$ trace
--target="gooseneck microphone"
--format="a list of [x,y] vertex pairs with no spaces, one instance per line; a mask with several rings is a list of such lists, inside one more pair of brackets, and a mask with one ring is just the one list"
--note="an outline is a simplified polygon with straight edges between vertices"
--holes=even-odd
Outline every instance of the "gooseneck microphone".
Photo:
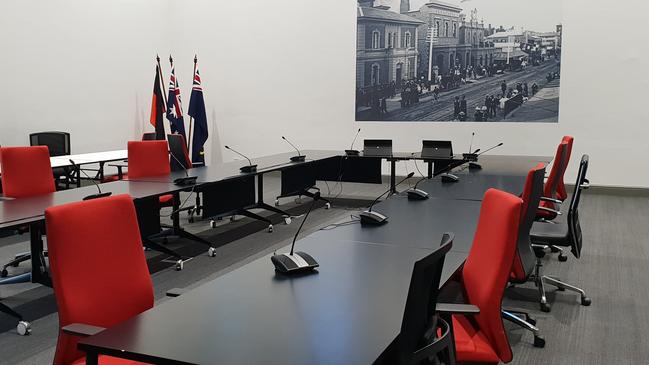
[[169,151],[170,156],[175,160],[182,169],[185,175],[185,177],[178,178],[174,179],[174,184],[178,186],[184,186],[193,185],[196,183],[197,177],[195,176],[189,176],[189,174],[186,167],[175,155],[172,151]]
[[472,161],[477,161],[478,156],[477,153],[478,153],[480,149],[475,150],[477,151],[472,152],[472,144],[474,139],[475,133],[474,131],[472,134],[469,150],[468,153],[463,153],[463,157],[465,160]]
[[361,128],[359,128],[351,144],[350,149],[346,150],[345,151],[346,155],[351,156],[357,156],[361,153],[357,150],[354,150],[353,147],[356,140],[361,130]]
[[468,152],[471,153],[472,149],[472,144],[474,139],[475,133],[476,132],[472,132],[471,140],[470,142],[470,146]]
[[294,236],[289,254],[276,254],[271,257],[271,261],[274,266],[276,271],[286,274],[292,274],[300,272],[310,271],[320,266],[315,259],[307,253],[298,251],[299,252],[294,252],[295,243],[300,232],[310,213],[315,205],[316,201],[320,199],[320,192],[316,192],[314,195],[313,200],[306,214]]
[[89,195],[83,198],[82,200],[90,200],[100,198],[107,197],[112,195],[112,192],[102,192],[102,191],[99,185],[82,170],[79,165],[78,165],[71,159],[69,159],[69,161],[73,166],[76,170],[82,173],[94,184],[98,191],[98,193]]
[[[392,186],[389,189],[377,197],[368,208],[367,210],[360,213],[361,223],[363,225],[380,225],[386,223],[388,218],[387,216],[377,212],[373,211],[373,207],[379,200],[382,197],[389,193],[392,189]],[[395,185],[395,187],[399,185],[408,179],[414,177],[414,172],[411,172],[405,177]]]
[[297,151],[297,155],[290,158],[291,161],[294,162],[301,162],[305,161],[305,157],[307,156],[301,154],[300,150],[294,145],[284,136],[282,136],[283,141],[284,140]]
[[478,170],[482,169],[482,164],[481,166],[478,162],[478,157],[486,153],[503,145],[504,143],[502,142],[478,154],[480,150],[476,150],[474,159],[470,159],[469,168],[471,170]]
[[257,170],[257,165],[255,164],[253,165],[251,160],[246,156],[239,152],[226,145],[225,148],[243,157],[247,160],[248,160],[249,165],[244,166],[240,167],[240,171],[243,173],[249,173],[256,172]]

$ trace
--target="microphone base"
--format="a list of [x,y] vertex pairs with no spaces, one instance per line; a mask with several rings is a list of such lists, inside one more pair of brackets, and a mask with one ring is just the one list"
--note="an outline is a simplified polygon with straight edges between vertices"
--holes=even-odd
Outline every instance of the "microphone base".
[[429,194],[426,192],[420,189],[412,188],[414,189],[409,189],[407,192],[409,201],[410,200],[425,200],[429,198]]
[[459,181],[460,180],[458,176],[449,173],[445,173],[440,175],[443,183],[455,183]]
[[174,184],[178,186],[184,186],[193,185],[196,183],[197,179],[196,175],[192,177],[188,177],[178,178],[174,180]]
[[345,150],[346,155],[349,156],[358,156],[360,155],[360,151],[356,150]]
[[290,158],[290,161],[295,162],[304,162],[306,157],[305,155],[298,155]]
[[481,170],[483,166],[476,162],[470,162],[469,165],[469,169],[472,170]]
[[92,200],[102,198],[107,197],[112,195],[112,192],[102,192],[104,193],[100,193],[89,195],[87,196],[82,199],[84,201],[88,200]]
[[271,259],[276,271],[288,275],[312,271],[319,266],[318,262],[313,257],[306,253],[302,252],[294,252],[294,254],[283,254],[273,255]]
[[257,165],[248,165],[240,167],[240,171],[242,173],[252,173],[257,171]]
[[463,156],[464,160],[469,161],[477,161],[478,159],[478,155],[474,153],[463,153]]
[[387,223],[388,217],[382,214],[372,211],[367,210],[359,214],[361,222],[361,225],[367,225],[371,226],[382,225]]

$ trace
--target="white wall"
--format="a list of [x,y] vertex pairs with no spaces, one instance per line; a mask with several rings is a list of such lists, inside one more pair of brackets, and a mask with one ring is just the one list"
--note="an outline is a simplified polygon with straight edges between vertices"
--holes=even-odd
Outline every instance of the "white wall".
[[[209,156],[213,161],[236,158],[221,147],[226,143],[254,156],[290,150],[279,137],[285,135],[303,147],[345,149],[357,128],[363,128],[362,137],[393,138],[396,151],[418,150],[422,138],[452,139],[459,151],[467,148],[472,130],[477,132],[476,145],[482,147],[504,141],[500,154],[551,155],[563,134],[572,134],[576,140],[570,177],[574,176],[577,157],[586,152],[591,156],[590,176],[592,184],[649,187],[649,171],[633,157],[648,155],[649,110],[643,97],[648,89],[646,33],[643,2],[628,0],[612,3],[577,0],[564,2],[564,49],[562,67],[560,124],[388,123],[354,122],[356,2],[352,0],[328,1],[262,0],[212,1],[207,0],[114,2],[60,1],[38,2],[40,8],[48,7],[34,16],[29,8],[37,2],[12,1],[0,15],[0,68],[8,80],[0,90],[2,107],[0,143],[22,144],[26,131],[45,129],[71,129],[77,151],[124,147],[123,141],[136,135],[134,126],[142,116],[147,120],[153,74],[151,57],[157,52],[174,54],[186,106],[189,99],[193,53],[198,53],[209,117],[216,127],[211,132]],[[19,19],[20,14],[36,18]],[[56,54],[56,60],[44,63]]]
[[114,0],[110,1],[84,0],[48,1],[44,0],[3,0],[0,15],[0,100],[2,112],[0,116],[0,145],[25,145],[29,143],[28,133],[47,130],[71,131],[73,153],[125,148],[125,142],[141,132],[142,125],[148,121],[155,70],[153,60],[157,51],[168,53],[167,11],[166,4],[153,0]]

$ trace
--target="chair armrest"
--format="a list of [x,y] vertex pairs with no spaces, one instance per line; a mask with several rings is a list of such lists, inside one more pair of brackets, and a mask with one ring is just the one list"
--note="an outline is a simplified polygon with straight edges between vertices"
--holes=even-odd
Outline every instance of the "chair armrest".
[[86,337],[95,335],[105,330],[106,328],[85,324],[78,323],[74,323],[63,327],[62,329],[64,333],[71,335],[82,337]]
[[584,179],[584,181],[580,186],[580,188],[585,189],[589,189],[590,187],[590,183],[588,179]]
[[187,290],[183,288],[174,288],[167,291],[166,294],[167,297],[172,297],[172,298],[180,296],[184,294]]
[[561,200],[547,197],[541,197],[540,199],[544,201],[553,202],[551,203],[559,204],[564,203]]
[[557,215],[562,215],[563,213],[559,211],[545,207],[538,207],[539,210],[545,211],[553,213]]
[[477,306],[470,304],[443,303],[436,303],[436,312],[455,314],[479,314],[480,310]]

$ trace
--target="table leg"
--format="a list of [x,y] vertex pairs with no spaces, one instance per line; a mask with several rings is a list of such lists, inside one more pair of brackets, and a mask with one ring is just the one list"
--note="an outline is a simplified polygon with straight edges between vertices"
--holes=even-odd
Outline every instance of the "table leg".
[[42,231],[41,227],[44,222],[35,222],[30,224],[30,245],[32,269],[32,283],[39,283],[43,285],[51,287],[52,285],[44,261],[43,254],[44,246],[43,248]]
[[432,179],[433,177],[433,163],[434,162],[431,161],[427,162],[428,166],[428,179]]
[[265,203],[264,202],[263,185],[263,174],[258,174],[257,177],[257,202],[261,204]]
[[390,176],[390,193],[392,194],[396,194],[396,160],[392,159],[390,162],[391,169]]

